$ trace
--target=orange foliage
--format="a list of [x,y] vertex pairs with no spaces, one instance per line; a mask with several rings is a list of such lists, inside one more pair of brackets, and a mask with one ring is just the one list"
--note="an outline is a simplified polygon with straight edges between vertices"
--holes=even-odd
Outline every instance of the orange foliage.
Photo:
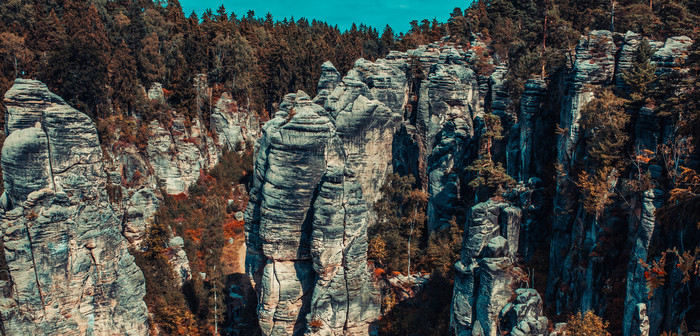
[[197,140],[196,139],[191,137],[188,137],[183,140],[186,143],[197,144]]
[[216,181],[216,179],[210,175],[205,171],[202,169],[200,169],[200,182],[204,184],[212,183]]
[[386,275],[386,271],[384,269],[380,268],[375,268],[374,273],[375,277],[382,277]]
[[236,237],[243,233],[244,225],[244,221],[240,221],[233,219],[223,225],[225,238],[227,239]]
[[654,152],[647,149],[646,149],[642,151],[642,153],[636,156],[636,160],[637,162],[647,164],[654,158],[655,154]]
[[189,229],[185,230],[185,237],[189,240],[197,244],[199,244],[201,240],[202,231],[201,227],[196,229]]
[[317,318],[308,323],[311,330],[315,332],[319,330],[323,325],[322,321]]
[[189,197],[184,193],[178,193],[180,194],[176,194],[172,195],[173,199],[175,199],[177,201],[181,201],[186,199]]

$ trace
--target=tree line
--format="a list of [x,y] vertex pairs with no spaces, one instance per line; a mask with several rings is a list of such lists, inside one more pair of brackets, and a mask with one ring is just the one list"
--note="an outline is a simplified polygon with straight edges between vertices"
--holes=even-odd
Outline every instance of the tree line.
[[413,21],[409,32],[397,35],[388,25],[382,31],[360,24],[342,32],[338,27],[321,21],[289,18],[275,20],[269,13],[261,18],[251,11],[241,15],[227,12],[223,4],[216,11],[208,10],[199,16],[194,12],[186,17],[178,0],[101,0],[87,1],[65,0],[6,0],[0,7],[0,92],[7,91],[15,78],[36,78],[46,83],[49,88],[80,110],[97,119],[119,114],[149,117],[151,107],[145,100],[145,91],[155,82],[162,83],[166,91],[168,103],[178,111],[190,116],[194,115],[196,95],[193,79],[199,74],[207,74],[209,85],[221,91],[230,91],[239,103],[264,115],[274,113],[275,106],[286,93],[301,90],[313,95],[320,75],[320,65],[328,59],[344,74],[359,57],[374,60],[394,49],[406,49],[438,39],[444,32],[443,24],[433,20]]

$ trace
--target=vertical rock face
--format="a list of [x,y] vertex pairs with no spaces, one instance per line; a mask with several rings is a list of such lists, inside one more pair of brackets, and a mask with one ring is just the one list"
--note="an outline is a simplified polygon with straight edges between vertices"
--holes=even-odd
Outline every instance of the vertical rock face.
[[431,230],[448,225],[457,207],[459,200],[462,182],[458,173],[451,173],[463,171],[464,165],[463,158],[468,146],[475,147],[473,120],[477,113],[476,108],[479,96],[477,79],[474,72],[463,64],[437,64],[432,70],[427,82],[427,94],[421,96],[418,102],[418,111],[420,120],[426,123],[427,133],[425,137],[425,142],[428,158],[428,191],[431,196],[428,206],[428,216]]
[[[549,257],[549,270],[547,288],[547,300],[558,313],[590,309],[623,311],[622,334],[627,335],[645,333],[656,334],[676,323],[683,312],[678,303],[684,300],[676,297],[681,291],[666,291],[674,285],[662,287],[653,299],[648,299],[644,269],[639,260],[647,260],[649,249],[655,238],[657,246],[682,246],[682,234],[659,238],[654,211],[663,205],[668,197],[661,190],[653,189],[632,194],[624,200],[615,200],[605,213],[594,216],[585,212],[572,179],[576,174],[576,166],[588,161],[586,145],[579,126],[580,112],[592,99],[592,89],[615,86],[618,90],[627,90],[622,74],[633,66],[642,37],[634,32],[616,36],[606,31],[595,31],[582,37],[576,49],[572,67],[566,76],[558,126],[560,130],[556,146],[557,163],[559,171],[553,204],[552,235]],[[630,110],[632,131],[629,141],[638,155],[644,151],[658,152],[658,145],[675,141],[671,137],[670,122],[657,114],[650,105]],[[653,54],[650,61],[657,66],[656,74],[660,75],[679,70],[687,56],[691,40],[685,37],[673,37],[664,42],[649,41]],[[652,162],[639,167],[649,173],[651,178],[660,181],[663,168]],[[632,176],[619,177],[618,185],[635,182]],[[617,239],[614,248],[609,248],[611,239]],[[661,299],[662,295],[672,295],[673,299]],[[670,276],[668,281],[675,283],[674,277]],[[628,258],[623,250],[630,250]],[[627,265],[626,269],[618,265]]]
[[[357,174],[358,181],[362,186],[364,197],[371,205],[381,197],[380,188],[384,183],[386,175],[392,172],[392,156],[393,136],[400,126],[402,113],[407,94],[406,75],[399,69],[381,62],[373,63],[360,58],[345,77],[336,86],[327,98],[324,107],[337,127],[338,134],[344,145],[350,163]],[[322,91],[316,99],[317,102],[322,96]]]
[[[4,145],[2,163],[7,195],[11,201],[0,213],[0,222],[11,281],[2,285],[6,288],[0,301],[0,312],[5,329],[10,334],[26,335],[39,334],[111,334],[144,335],[148,333],[146,304],[142,301],[145,294],[144,278],[127,249],[127,243],[121,233],[121,222],[107,199],[106,178],[102,165],[102,155],[95,127],[87,116],[73,109],[47,90],[45,85],[35,81],[17,80],[13,88],[7,92],[5,99],[8,110],[8,138]],[[27,183],[26,172],[31,172],[33,183]]]
[[2,166],[3,174],[9,176],[4,179],[4,188],[11,204],[21,204],[27,197],[32,192],[52,186],[53,182],[50,162],[47,137],[45,132],[39,127],[32,127],[17,130],[8,136],[3,147],[2,156]]
[[201,126],[197,118],[192,125],[188,128],[183,117],[178,116],[172,120],[172,126],[169,131],[155,120],[148,126],[151,137],[148,142],[147,156],[154,170],[154,174],[162,183],[167,193],[172,194],[187,193],[189,187],[196,182],[200,175],[200,170],[211,168],[218,162],[219,148],[214,145],[212,139],[207,136],[201,136],[207,132]]
[[[431,194],[429,223],[432,228],[445,226],[458,210],[464,182],[465,152],[475,149],[474,120],[481,112],[480,89],[477,77],[468,64],[468,54],[449,45],[432,44],[406,53],[395,52],[375,62],[360,59],[342,80],[331,63],[324,63],[316,97],[312,99],[302,92],[287,95],[280,105],[280,111],[263,127],[246,216],[247,271],[258,288],[260,304],[257,312],[265,335],[278,335],[295,333],[360,335],[368,333],[368,325],[379,315],[378,292],[370,283],[370,273],[367,268],[367,226],[372,224],[372,205],[382,196],[380,190],[388,174],[396,169],[416,175],[419,184]],[[426,76],[421,79],[411,77],[411,66],[418,68]]]
[[[348,154],[336,126],[323,108],[313,103],[305,93],[288,96],[283,108],[263,129],[249,204],[246,213],[246,240],[247,248],[246,269],[260,292],[258,312],[261,327],[264,335],[287,335],[304,333],[367,334],[369,323],[379,314],[378,298],[369,281],[370,274],[366,264],[367,239],[366,204],[360,185],[356,180]],[[370,102],[361,95],[357,100],[372,105],[377,109],[387,109],[378,102]]]
[[520,288],[528,278],[523,271],[514,265],[517,254],[524,254],[519,246],[521,230],[527,227],[523,225],[525,217],[523,208],[529,208],[532,189],[520,188],[506,195],[511,200],[500,202],[491,200],[477,204],[470,209],[465,229],[461,256],[455,265],[455,281],[451,311],[451,325],[455,335],[499,335],[505,332],[515,335],[548,335],[548,320],[543,315],[543,302],[537,290]]
[[[455,280],[453,300],[451,310],[451,325],[456,335],[495,335],[498,314],[508,301],[511,295],[511,285],[515,285],[515,278],[506,272],[512,268],[512,257],[508,245],[511,241],[500,235],[502,230],[508,231],[508,225],[519,225],[520,219],[520,209],[514,207],[507,203],[488,202],[480,203],[471,208],[465,230],[461,258],[455,265]],[[517,239],[511,242],[517,244]]]
[[[576,161],[581,159],[586,150],[579,149],[581,133],[579,123],[582,107],[593,99],[592,88],[596,85],[611,84],[615,67],[615,55],[617,48],[609,31],[594,31],[581,38],[576,48],[576,52],[571,73],[566,83],[566,95],[563,99],[558,127],[562,130],[557,140],[557,161],[562,171],[568,172]],[[596,229],[590,218],[582,218],[576,221],[577,216],[585,215],[577,198],[570,196],[576,187],[568,174],[557,174],[557,193],[554,200],[554,214],[552,226],[552,241],[550,247],[550,260],[547,291],[547,297],[551,298],[569,283],[581,274],[571,269],[574,267],[571,255],[572,245],[586,249],[592,249],[589,240],[586,247],[581,247],[583,237],[576,235]],[[577,297],[574,301],[578,301],[587,289],[597,285],[589,279],[585,286],[576,286]],[[565,303],[558,301],[557,312],[561,312]]]
[[547,88],[546,82],[540,78],[537,78],[528,80],[521,98],[521,118],[519,121],[519,137],[518,145],[516,149],[519,154],[519,171],[517,175],[520,181],[526,181],[531,177],[540,175],[543,171],[543,163],[547,161],[539,154],[543,152],[538,149],[547,145],[543,141],[539,141],[534,135],[540,135],[540,139],[546,134],[547,126],[546,116],[544,112],[544,101]]
[[237,104],[228,93],[223,93],[221,97],[218,101],[210,119],[211,127],[213,132],[218,135],[217,145],[233,150],[241,150],[252,146],[257,138],[260,136],[260,123],[255,113],[238,108]]
[[[580,191],[574,182],[587,158],[586,141],[580,123],[582,109],[594,98],[594,91],[604,86],[626,90],[622,73],[633,65],[641,37],[633,33],[621,34],[595,30],[581,38],[566,68],[553,78],[530,78],[518,102],[511,101],[506,84],[507,66],[493,64],[496,71],[485,76],[475,64],[476,49],[462,49],[443,41],[405,52],[390,52],[386,58],[371,62],[360,58],[343,79],[331,63],[323,63],[317,96],[312,99],[302,92],[285,96],[276,115],[262,130],[249,204],[246,214],[247,268],[260,294],[259,315],[264,334],[366,334],[368,322],[378,315],[366,265],[366,227],[373,224],[372,204],[382,197],[380,190],[388,173],[397,172],[416,176],[417,186],[428,192],[428,225],[431,231],[439,229],[468,209],[462,255],[457,263],[451,316],[453,331],[459,335],[493,335],[502,330],[518,335],[546,335],[548,322],[542,316],[542,298],[534,290],[516,289],[523,277],[515,262],[543,262],[548,261],[546,300],[556,314],[584,310],[624,309],[624,333],[637,332],[656,334],[683,314],[674,303],[646,300],[642,269],[637,259],[646,258],[656,224],[652,214],[667,197],[654,190],[638,195],[598,217],[587,214],[581,204]],[[492,148],[494,161],[505,164],[507,173],[521,182],[503,195],[506,201],[488,201],[472,206],[479,194],[467,187],[473,173],[466,168],[477,158],[485,111],[500,117],[505,139],[496,141]],[[669,141],[668,120],[661,120],[650,106],[631,112],[634,132],[629,142],[641,150],[656,151],[659,144]],[[688,55],[689,39],[677,36],[663,43],[651,42],[658,74],[668,73]],[[634,246],[630,255],[609,248],[609,244],[623,244],[628,235]],[[663,167],[651,165],[648,170],[658,179]],[[629,177],[621,176],[609,183],[626,183]],[[542,245],[543,236],[552,243]]]
[[[646,301],[647,293],[646,282],[644,276],[644,269],[640,263],[640,260],[647,260],[648,250],[651,244],[655,223],[654,213],[656,209],[663,205],[664,199],[664,193],[660,190],[648,190],[644,195],[642,202],[642,213],[637,228],[635,237],[633,239],[634,243],[629,262],[627,274],[625,305],[623,329],[627,334],[631,334],[632,321],[637,313],[638,305]],[[645,305],[644,314],[647,314]]]

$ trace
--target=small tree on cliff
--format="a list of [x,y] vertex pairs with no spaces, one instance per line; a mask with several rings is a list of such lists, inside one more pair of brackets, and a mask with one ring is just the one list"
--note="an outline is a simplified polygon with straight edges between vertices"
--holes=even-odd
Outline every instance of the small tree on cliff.
[[498,190],[502,190],[516,183],[513,178],[509,176],[500,162],[494,163],[492,158],[491,151],[494,140],[499,140],[503,139],[501,122],[498,116],[491,114],[484,114],[484,127],[480,139],[479,158],[471,163],[467,168],[467,170],[474,172],[476,176],[468,185],[475,189],[487,187],[489,194],[500,193]]
[[583,196],[583,202],[586,212],[599,216],[607,205],[611,203],[614,192],[612,187],[620,170],[625,168],[628,162],[625,157],[624,151],[629,139],[626,130],[629,120],[629,116],[624,108],[627,101],[616,96],[608,87],[595,92],[595,98],[582,109],[580,123],[585,133],[587,156],[586,167],[579,175],[576,184],[580,189]]
[[650,100],[651,83],[656,79],[656,65],[650,62],[653,51],[647,38],[643,38],[638,47],[636,56],[634,61],[629,69],[622,72],[622,77],[624,81],[629,87],[628,96],[636,107],[640,107]]
[[406,270],[410,272],[412,260],[422,252],[419,243],[425,229],[428,194],[420,189],[414,188],[415,180],[413,176],[400,176],[396,174],[389,174],[381,190],[383,198],[375,203],[374,207],[377,214],[377,224],[370,229],[369,256],[382,266],[395,270]]

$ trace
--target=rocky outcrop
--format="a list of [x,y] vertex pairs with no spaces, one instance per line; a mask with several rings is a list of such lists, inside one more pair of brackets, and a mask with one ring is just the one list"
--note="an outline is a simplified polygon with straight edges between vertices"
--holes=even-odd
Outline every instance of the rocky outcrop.
[[[550,128],[544,104],[547,87],[546,81],[540,78],[535,78],[527,81],[525,85],[525,89],[521,97],[520,117],[518,121],[519,132],[518,146],[509,150],[516,151],[519,155],[517,165],[519,169],[516,175],[519,181],[527,181],[530,177],[542,176],[544,170],[543,163],[548,161],[544,154],[540,149],[547,145],[542,139]],[[509,161],[509,168],[512,166],[511,161]],[[541,136],[538,137],[532,136],[536,134]]]
[[337,85],[327,98],[324,106],[331,119],[336,122],[338,134],[347,150],[348,159],[357,175],[358,181],[361,185],[365,199],[372,204],[381,197],[380,189],[384,182],[387,174],[392,172],[392,157],[393,135],[400,128],[401,117],[407,94],[406,75],[399,69],[380,62],[373,63],[360,58],[345,77]]
[[41,124],[37,123],[37,127],[16,130],[13,135],[7,138],[3,147],[2,158],[3,175],[7,176],[4,180],[4,186],[9,203],[8,208],[15,204],[21,204],[32,192],[53,186],[53,177],[49,157],[48,140],[45,132],[41,128]]
[[[0,213],[0,227],[3,233],[5,256],[9,269],[10,280],[0,300],[0,312],[5,330],[10,334],[118,334],[143,335],[148,333],[146,305],[143,300],[145,289],[143,275],[128,252],[119,217],[109,202],[106,187],[107,177],[103,170],[102,155],[95,126],[87,116],[69,106],[38,81],[18,80],[5,96],[9,134],[3,149],[2,165],[8,203]],[[26,171],[31,172],[33,183],[27,183]]]
[[459,203],[463,176],[459,173],[464,170],[464,159],[466,150],[477,148],[477,141],[473,139],[474,133],[473,121],[477,114],[478,86],[475,73],[463,64],[439,64],[435,66],[424,85],[425,94],[421,94],[418,103],[419,120],[426,123],[425,147],[428,155],[428,191],[431,196],[428,204],[429,230],[446,226],[454,215]]
[[492,200],[480,203],[471,208],[465,228],[461,256],[455,265],[455,282],[451,310],[451,327],[456,335],[499,335],[505,332],[514,335],[548,335],[548,319],[543,316],[543,302],[537,290],[526,288],[517,288],[529,282],[528,276],[515,264],[518,257],[524,254],[519,242],[529,242],[521,237],[521,231],[528,228],[523,224],[530,214],[533,190],[521,185],[504,196],[510,200],[501,202]]
[[[259,291],[258,317],[264,335],[286,335],[306,333],[361,335],[368,333],[369,324],[378,314],[378,297],[369,281],[370,274],[366,264],[367,238],[366,203],[361,186],[357,181],[346,147],[332,118],[322,107],[313,103],[304,92],[285,97],[282,108],[271,121],[264,126],[246,216],[247,271]],[[357,106],[374,106],[370,111],[386,109],[378,102],[359,96]]]
[[[615,54],[617,50],[612,34],[607,31],[594,31],[580,40],[577,46],[572,70],[566,85],[567,91],[562,103],[559,123],[558,127],[562,130],[557,140],[557,161],[561,172],[568,172],[577,161],[582,159],[585,152],[578,148],[582,136],[579,123],[582,107],[593,99],[593,88],[597,85],[611,84],[615,67]],[[552,241],[550,247],[548,284],[547,289],[547,298],[553,298],[556,293],[564,293],[561,289],[569,286],[580,274],[572,270],[573,264],[571,251],[591,250],[591,240],[586,241],[586,247],[581,246],[583,238],[577,234],[597,229],[590,217],[575,219],[587,215],[580,206],[578,198],[570,196],[575,194],[576,186],[568,174],[557,174],[557,191],[554,201],[554,214],[552,226]],[[597,285],[590,277],[584,286],[576,286],[577,305],[584,292],[588,292]],[[557,300],[557,313],[561,312],[568,303]],[[581,307],[585,312],[592,306]],[[588,294],[588,303],[592,297]]]
[[451,311],[451,325],[456,335],[497,335],[499,315],[510,299],[515,287],[520,281],[517,276],[521,271],[513,266],[514,256],[513,251],[517,251],[518,237],[511,236],[520,229],[521,209],[510,204],[487,201],[471,208],[465,228],[461,256],[455,265],[455,281]]
[[[658,233],[654,212],[668,197],[660,190],[652,189],[645,192],[629,192],[620,199],[614,199],[603,213],[588,214],[581,204],[574,178],[580,166],[588,161],[586,142],[579,126],[580,112],[593,97],[592,92],[597,88],[615,86],[621,93],[629,89],[622,75],[633,67],[642,37],[636,33],[616,34],[605,31],[594,31],[580,39],[569,73],[561,84],[565,93],[561,105],[556,151],[558,170],[553,206],[552,233],[549,258],[549,269],[546,298],[557,314],[564,311],[611,310],[625,311],[621,326],[623,335],[639,334],[634,325],[646,325],[651,334],[657,334],[673,325],[683,313],[675,302],[684,301],[679,297],[666,301],[657,297],[648,300],[643,267],[639,261],[647,259],[648,250]],[[670,122],[657,114],[652,104],[638,108],[628,107],[631,121],[630,146],[634,146],[636,156],[657,152],[659,145],[675,141]],[[688,53],[688,47],[693,43],[686,37],[673,37],[664,42],[648,41],[654,52],[650,60],[657,66],[656,75],[662,75],[679,70]],[[641,163],[637,161],[636,172],[615,179],[618,189],[640,182],[633,174],[647,175],[662,186],[662,168],[657,162]],[[683,234],[656,239],[657,246],[681,246],[684,239]],[[640,317],[640,304],[644,305],[644,318]],[[630,250],[629,258],[623,250]],[[672,295],[680,295],[681,290]]]
[[260,123],[256,114],[247,110],[239,108],[229,93],[223,93],[210,117],[210,122],[212,130],[217,136],[217,145],[232,150],[242,151],[246,148],[251,148],[260,135]]
[[[601,86],[626,90],[622,73],[632,67],[641,37],[633,33],[621,34],[594,30],[580,39],[574,54],[568,55],[566,68],[549,78],[529,78],[517,102],[508,94],[507,66],[487,59],[486,72],[476,48],[460,48],[445,40],[405,52],[393,52],[375,62],[359,59],[343,79],[329,62],[323,64],[316,97],[312,99],[301,92],[286,96],[273,120],[263,128],[246,218],[247,268],[260,294],[259,316],[265,335],[292,333],[349,334],[362,333],[375,312],[361,313],[354,309],[353,297],[368,305],[375,293],[343,285],[368,282],[365,266],[366,225],[373,225],[372,204],[382,197],[380,189],[388,173],[396,172],[416,177],[416,186],[428,192],[428,229],[438,230],[454,219],[467,220],[461,260],[457,262],[451,326],[457,335],[492,334],[502,331],[520,335],[546,335],[547,321],[542,316],[542,298],[533,290],[517,289],[523,275],[515,265],[521,262],[547,264],[546,300],[555,314],[592,309],[600,313],[625,306],[625,325],[654,334],[683,314],[667,303],[646,301],[638,259],[645,257],[655,225],[653,216],[636,215],[655,209],[666,196],[637,195],[618,201],[602,214],[590,215],[582,206],[576,179],[587,157],[586,139],[580,125],[581,112]],[[467,186],[475,174],[467,168],[477,157],[487,111],[499,117],[505,134],[490,147],[493,160],[504,165],[508,174],[520,181],[500,198],[473,205],[486,195]],[[659,118],[650,105],[630,113],[634,131],[629,142],[641,150],[656,151],[659,144],[669,141],[669,122]],[[651,42],[658,74],[670,73],[688,54],[689,38],[678,37],[662,42]],[[635,245],[631,256],[609,247],[625,244],[628,235]],[[654,179],[659,179],[663,168],[653,161],[647,168]],[[619,188],[627,186],[627,175],[608,181]],[[474,36],[472,46],[485,46]],[[537,279],[545,278],[540,267]],[[542,239],[552,240],[543,247]]]
[[196,182],[200,175],[201,170],[213,167],[218,161],[220,149],[214,145],[212,139],[205,135],[206,131],[201,126],[198,119],[194,119],[193,124],[189,128],[185,124],[185,119],[178,116],[172,120],[172,127],[167,129],[156,121],[151,122],[148,129],[151,136],[148,142],[147,156],[153,169],[154,174],[162,184],[167,193],[174,194],[187,193],[190,186]]
[[161,83],[153,83],[147,92],[147,95],[148,99],[156,101],[160,103],[165,103],[165,95],[163,89],[163,87]]
[[505,330],[510,331],[510,335],[521,336],[530,335],[534,336],[536,335],[541,336],[548,335],[548,319],[543,314],[543,302],[539,294],[536,290],[532,289],[519,288],[514,292],[517,296],[514,302],[508,303],[503,309],[500,314],[501,326],[501,330]]
[[319,105],[324,106],[326,102],[328,97],[334,90],[340,82],[342,78],[340,74],[330,61],[325,61],[321,66],[321,73],[318,84],[317,89],[317,95],[314,99],[314,103]]
[[[470,54],[453,46],[435,43],[407,52],[394,52],[374,63],[360,58],[343,79],[329,61],[322,65],[317,97],[311,99],[302,92],[285,96],[274,118],[263,127],[246,216],[247,268],[260,293],[259,317],[263,332],[268,335],[289,333],[366,334],[368,325],[378,314],[377,291],[370,286],[366,265],[367,227],[373,223],[371,205],[382,197],[380,190],[388,174],[396,170],[415,175],[418,185],[430,192],[429,223],[431,229],[445,226],[459,211],[464,195],[467,161],[476,147],[474,120],[484,111],[478,77],[470,67]],[[414,77],[412,67],[424,77]]]

